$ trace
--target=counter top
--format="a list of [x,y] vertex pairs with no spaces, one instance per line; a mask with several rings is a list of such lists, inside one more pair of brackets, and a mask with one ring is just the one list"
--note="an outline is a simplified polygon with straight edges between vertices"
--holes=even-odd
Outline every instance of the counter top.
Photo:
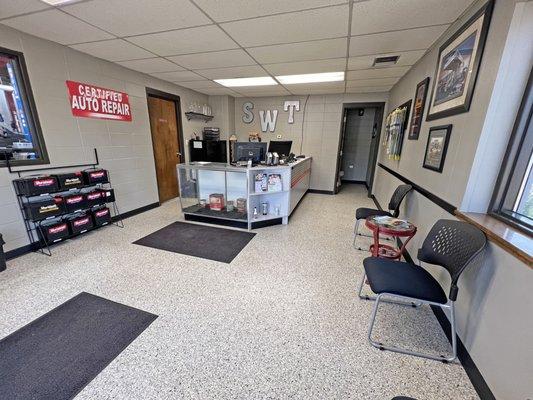
[[286,164],[282,164],[274,166],[260,165],[255,166],[250,168],[246,166],[242,167],[224,163],[206,162],[200,162],[186,163],[178,164],[178,168],[191,168],[198,169],[215,170],[226,171],[245,172],[248,170],[255,170],[276,169],[294,167],[312,158],[313,157],[305,157],[298,160],[292,163]]

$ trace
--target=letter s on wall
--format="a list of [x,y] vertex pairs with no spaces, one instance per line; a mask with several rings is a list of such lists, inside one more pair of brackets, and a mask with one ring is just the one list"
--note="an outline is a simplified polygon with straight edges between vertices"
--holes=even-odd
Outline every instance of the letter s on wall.
[[251,102],[245,102],[243,105],[243,111],[244,115],[242,117],[242,121],[247,124],[248,124],[252,123],[254,119],[254,115],[252,111],[250,111],[254,108],[254,104]]

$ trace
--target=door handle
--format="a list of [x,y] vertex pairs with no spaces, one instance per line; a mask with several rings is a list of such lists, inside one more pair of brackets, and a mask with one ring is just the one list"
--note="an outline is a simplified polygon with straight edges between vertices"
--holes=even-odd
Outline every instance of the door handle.
[[181,157],[182,155],[182,153],[181,152],[177,152],[176,155],[177,157]]

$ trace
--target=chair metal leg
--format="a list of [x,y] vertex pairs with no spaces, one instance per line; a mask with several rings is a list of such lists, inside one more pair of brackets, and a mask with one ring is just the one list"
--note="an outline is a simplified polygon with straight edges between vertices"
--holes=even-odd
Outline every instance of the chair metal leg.
[[[371,300],[371,297],[366,295],[363,296],[362,293],[363,289],[366,279],[366,273],[363,273],[363,275],[359,285],[358,294],[359,298],[362,299],[367,300]],[[374,298],[375,300],[375,297]]]
[[[447,304],[442,304],[403,296],[395,295],[388,293],[382,293],[377,296],[375,303],[368,334],[368,339],[371,345],[381,350],[386,350],[403,354],[444,362],[446,363],[455,361],[457,357],[457,351],[455,319],[454,302],[450,302]],[[386,302],[382,299],[386,296],[401,299],[405,301],[418,302],[424,304],[433,305],[450,309],[451,321],[452,347],[452,356],[446,357],[442,355],[438,356],[414,351],[393,346],[386,345],[382,343],[374,341],[372,338],[372,333],[380,302]]]
[[[356,246],[357,237],[360,236],[368,238],[373,238],[373,235],[359,232],[361,220],[356,220],[356,222],[354,226],[354,234],[353,247],[357,250],[362,251],[366,251],[369,249],[364,249],[360,247]],[[396,238],[385,236],[384,236],[379,237],[383,240],[390,241],[394,241],[395,239]]]
[[354,229],[354,236],[353,247],[357,250],[362,251],[366,251],[369,249],[364,249],[356,245],[357,237],[360,236],[367,236],[365,235],[364,235],[359,232],[361,220],[356,220],[355,226]]

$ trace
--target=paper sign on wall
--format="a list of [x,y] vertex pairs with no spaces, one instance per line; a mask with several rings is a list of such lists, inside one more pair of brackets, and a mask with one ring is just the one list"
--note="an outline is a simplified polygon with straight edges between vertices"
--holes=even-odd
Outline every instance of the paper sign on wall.
[[126,121],[132,121],[131,109],[128,94],[83,83],[72,81],[66,81],[69,95],[72,114],[77,117],[104,119]]

